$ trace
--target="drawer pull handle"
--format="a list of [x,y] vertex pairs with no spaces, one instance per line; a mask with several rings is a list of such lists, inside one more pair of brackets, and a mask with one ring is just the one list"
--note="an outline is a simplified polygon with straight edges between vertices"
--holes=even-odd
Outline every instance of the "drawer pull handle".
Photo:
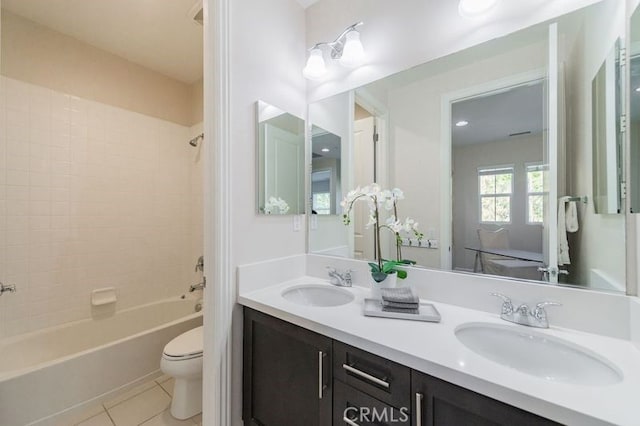
[[363,378],[383,387],[388,389],[391,385],[385,381],[355,368],[347,364],[343,364],[343,368],[347,371],[352,373]]
[[344,422],[350,426],[359,426],[359,425],[345,416],[344,415],[343,420]]
[[416,426],[422,426],[423,424],[422,418],[423,416],[422,410],[423,394],[419,393],[415,393],[416,414]]
[[323,370],[323,364],[324,352],[319,350],[318,355],[318,385],[319,383],[318,392],[318,396],[320,400],[323,398],[323,394],[324,386],[323,381],[324,377]]

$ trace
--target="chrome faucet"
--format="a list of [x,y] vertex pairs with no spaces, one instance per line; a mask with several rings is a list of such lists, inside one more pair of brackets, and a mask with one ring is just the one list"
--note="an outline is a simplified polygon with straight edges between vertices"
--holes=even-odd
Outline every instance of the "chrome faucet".
[[206,287],[206,277],[203,277],[203,281],[200,283],[191,285],[189,289],[189,292],[193,292],[197,290],[204,290]]
[[195,268],[195,272],[202,271],[200,272],[204,271],[204,260],[203,256],[200,256],[197,261]]
[[510,298],[500,293],[491,293],[491,295],[502,299],[501,318],[503,320],[527,326],[539,328],[549,328],[549,325],[545,306],[563,306],[559,303],[546,301],[537,304],[533,312],[527,304],[521,304],[515,309]]
[[331,284],[342,287],[352,287],[353,284],[352,279],[352,270],[347,270],[343,273],[339,273],[334,267],[327,266],[328,274],[331,279],[330,280]]
[[0,283],[0,295],[1,295],[6,292],[10,292],[15,293],[16,291],[16,287],[14,284],[6,285],[4,285],[1,281]]

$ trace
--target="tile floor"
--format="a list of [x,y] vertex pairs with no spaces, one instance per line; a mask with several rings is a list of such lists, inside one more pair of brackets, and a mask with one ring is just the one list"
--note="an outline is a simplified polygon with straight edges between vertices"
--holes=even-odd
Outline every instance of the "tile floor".
[[202,417],[198,415],[186,420],[176,420],[170,414],[169,409],[174,381],[170,376],[162,376],[156,379],[138,386],[94,407],[88,409],[82,421],[73,424],[78,426],[188,426],[201,425]]

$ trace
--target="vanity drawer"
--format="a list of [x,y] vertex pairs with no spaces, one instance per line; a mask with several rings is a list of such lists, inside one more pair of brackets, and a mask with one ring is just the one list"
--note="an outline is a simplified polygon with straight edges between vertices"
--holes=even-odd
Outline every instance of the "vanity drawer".
[[395,408],[376,399],[337,380],[334,380],[333,425],[338,426],[344,425],[349,426],[364,426],[373,425],[378,426],[403,425],[410,426],[410,407]]
[[335,340],[333,346],[333,369],[334,377],[344,383],[394,407],[410,407],[410,369],[404,366]]

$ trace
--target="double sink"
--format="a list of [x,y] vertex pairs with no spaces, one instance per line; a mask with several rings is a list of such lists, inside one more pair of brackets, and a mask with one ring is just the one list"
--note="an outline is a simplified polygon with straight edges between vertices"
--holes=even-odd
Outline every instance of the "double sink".
[[[460,324],[454,331],[456,339],[474,353],[496,363],[542,379],[578,385],[595,386],[611,385],[622,381],[624,375],[614,364],[588,349],[563,339],[541,332],[535,332],[524,326],[476,322]],[[289,287],[282,291],[281,296],[289,302],[307,307],[329,308],[345,305],[355,301],[355,294],[346,289],[325,284],[303,284]]]

